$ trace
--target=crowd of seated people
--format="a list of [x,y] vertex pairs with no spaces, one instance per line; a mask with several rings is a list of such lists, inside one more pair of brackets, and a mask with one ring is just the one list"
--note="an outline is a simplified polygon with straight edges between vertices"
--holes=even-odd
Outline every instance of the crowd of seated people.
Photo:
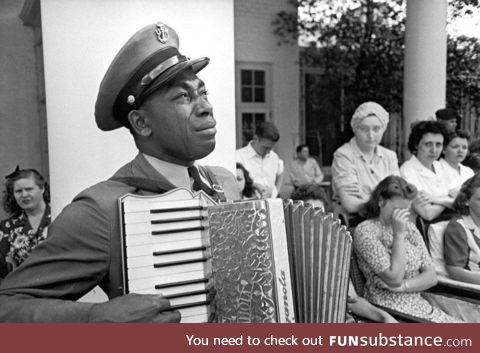
[[[389,122],[389,114],[382,106],[374,102],[365,102],[357,107],[350,121],[354,137],[335,151],[331,170],[332,178],[333,203],[338,202],[348,216],[345,222],[353,232],[354,246],[360,267],[366,279],[366,299],[375,304],[412,315],[428,321],[441,322],[469,321],[462,315],[452,316],[448,309],[436,307],[435,300],[428,301],[423,293],[437,283],[435,268],[425,243],[426,228],[418,227],[418,219],[427,227],[440,221],[449,222],[445,236],[445,260],[448,272],[452,279],[480,284],[480,178],[475,185],[473,176],[480,168],[480,140],[469,142],[469,133],[457,129],[461,122],[461,116],[453,109],[438,109],[435,120],[430,119],[412,124],[408,140],[408,149],[412,155],[399,167],[397,153],[379,145]],[[304,168],[310,158],[307,145],[298,145],[297,156],[290,169],[290,178],[294,187],[291,198],[299,199],[330,211],[332,202],[315,179],[323,179],[323,173],[315,171],[318,166],[315,160],[307,174]],[[478,164],[475,168],[475,156],[478,156]],[[300,183],[303,179],[312,181]]]

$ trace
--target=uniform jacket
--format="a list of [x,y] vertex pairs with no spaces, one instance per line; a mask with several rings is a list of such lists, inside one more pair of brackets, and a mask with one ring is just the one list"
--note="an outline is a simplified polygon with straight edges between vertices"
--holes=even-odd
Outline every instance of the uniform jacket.
[[[76,302],[76,300],[98,285],[102,288],[110,299],[123,294],[120,233],[120,219],[118,199],[127,193],[149,194],[112,179],[130,177],[136,177],[156,180],[165,179],[139,154],[134,160],[124,166],[109,180],[99,183],[85,190],[75,197],[71,204],[67,205],[50,226],[48,232],[48,239],[38,246],[24,263],[3,281],[0,287],[0,322],[88,322],[91,308],[93,304]],[[239,197],[236,181],[232,174],[224,168],[210,167],[216,176],[218,183],[224,188],[226,199],[235,199]]]

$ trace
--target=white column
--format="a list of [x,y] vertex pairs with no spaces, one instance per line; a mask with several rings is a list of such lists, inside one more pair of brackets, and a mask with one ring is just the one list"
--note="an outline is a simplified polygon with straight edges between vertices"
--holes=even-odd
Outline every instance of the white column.
[[403,109],[404,137],[408,138],[411,123],[417,120],[424,120],[434,116],[434,112],[438,109],[445,107],[446,97],[446,65],[447,57],[446,32],[447,0],[407,0],[407,17],[406,22],[405,45],[404,88]]

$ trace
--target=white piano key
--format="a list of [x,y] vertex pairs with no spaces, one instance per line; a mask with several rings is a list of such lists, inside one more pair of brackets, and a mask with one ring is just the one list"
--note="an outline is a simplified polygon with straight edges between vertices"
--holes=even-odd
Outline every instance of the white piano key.
[[125,224],[124,229],[126,234],[130,235],[147,233],[151,233],[157,231],[177,231],[181,229],[187,229],[200,227],[208,225],[205,221],[199,220],[192,221],[178,222],[157,224],[143,223],[137,223]]
[[208,314],[203,314],[199,315],[189,316],[186,317],[182,316],[181,319],[180,323],[208,323]]
[[208,300],[208,294],[204,293],[206,294],[200,294],[184,296],[179,297],[170,299],[170,305],[173,307],[178,305],[191,304],[199,303],[204,302]]
[[154,286],[149,289],[136,290],[135,293],[142,294],[155,294],[165,296],[191,292],[196,291],[205,290],[212,285],[208,282],[202,282],[198,283],[187,284],[159,289],[155,289]]
[[125,213],[124,218],[124,224],[137,223],[150,223],[151,221],[164,220],[169,220],[173,219],[182,218],[196,217],[204,215],[206,211],[198,210],[180,211],[176,211],[160,213],[153,214],[149,211]]
[[210,313],[210,309],[208,305],[200,305],[200,306],[178,309],[178,310],[181,314],[181,319],[194,316],[205,315],[207,321]]
[[148,256],[134,257],[128,259],[127,263],[129,268],[141,267],[156,264],[162,264],[171,262],[176,261],[195,260],[199,261],[209,256],[207,251],[201,250],[197,250],[195,251],[191,251],[178,253],[166,254],[159,256],[154,256],[152,255]]
[[208,244],[209,240],[208,236],[202,238],[198,238],[181,241],[174,241],[156,244],[151,244],[135,246],[131,246],[127,247],[127,260],[134,257],[141,256],[148,256],[152,255],[156,251],[167,251],[187,248],[198,247]]
[[171,200],[166,201],[164,198],[164,200],[156,199],[138,198],[132,197],[134,198],[126,198],[123,202],[124,213],[147,211],[161,209],[181,208],[188,207],[193,207],[200,206],[204,202],[197,199]]
[[206,239],[208,238],[207,230],[203,231],[193,231],[174,233],[157,235],[153,235],[150,233],[146,233],[131,235],[126,238],[126,243],[127,247],[131,246],[153,244],[160,244],[168,242],[195,239],[202,237]]
[[195,271],[199,271],[204,269],[204,262],[197,262],[193,263],[178,265],[155,268],[152,266],[133,268],[128,269],[128,275],[129,279],[134,279],[145,278],[153,276],[164,276],[177,274],[182,273]]
[[174,274],[170,274],[161,276],[153,276],[141,278],[133,279],[129,277],[128,284],[129,292],[136,293],[137,291],[155,289],[155,285],[173,283],[183,281],[199,279],[205,278],[207,273],[208,265],[204,269],[196,271],[186,272]]

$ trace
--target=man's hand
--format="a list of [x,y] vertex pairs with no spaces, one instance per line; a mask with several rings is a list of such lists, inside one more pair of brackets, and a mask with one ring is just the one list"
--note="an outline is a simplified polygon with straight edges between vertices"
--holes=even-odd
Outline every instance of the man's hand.
[[90,314],[90,322],[155,322],[159,323],[174,322],[179,322],[181,318],[180,311],[170,311],[170,301],[158,295],[129,294],[127,295],[115,298],[107,302],[93,305]]

